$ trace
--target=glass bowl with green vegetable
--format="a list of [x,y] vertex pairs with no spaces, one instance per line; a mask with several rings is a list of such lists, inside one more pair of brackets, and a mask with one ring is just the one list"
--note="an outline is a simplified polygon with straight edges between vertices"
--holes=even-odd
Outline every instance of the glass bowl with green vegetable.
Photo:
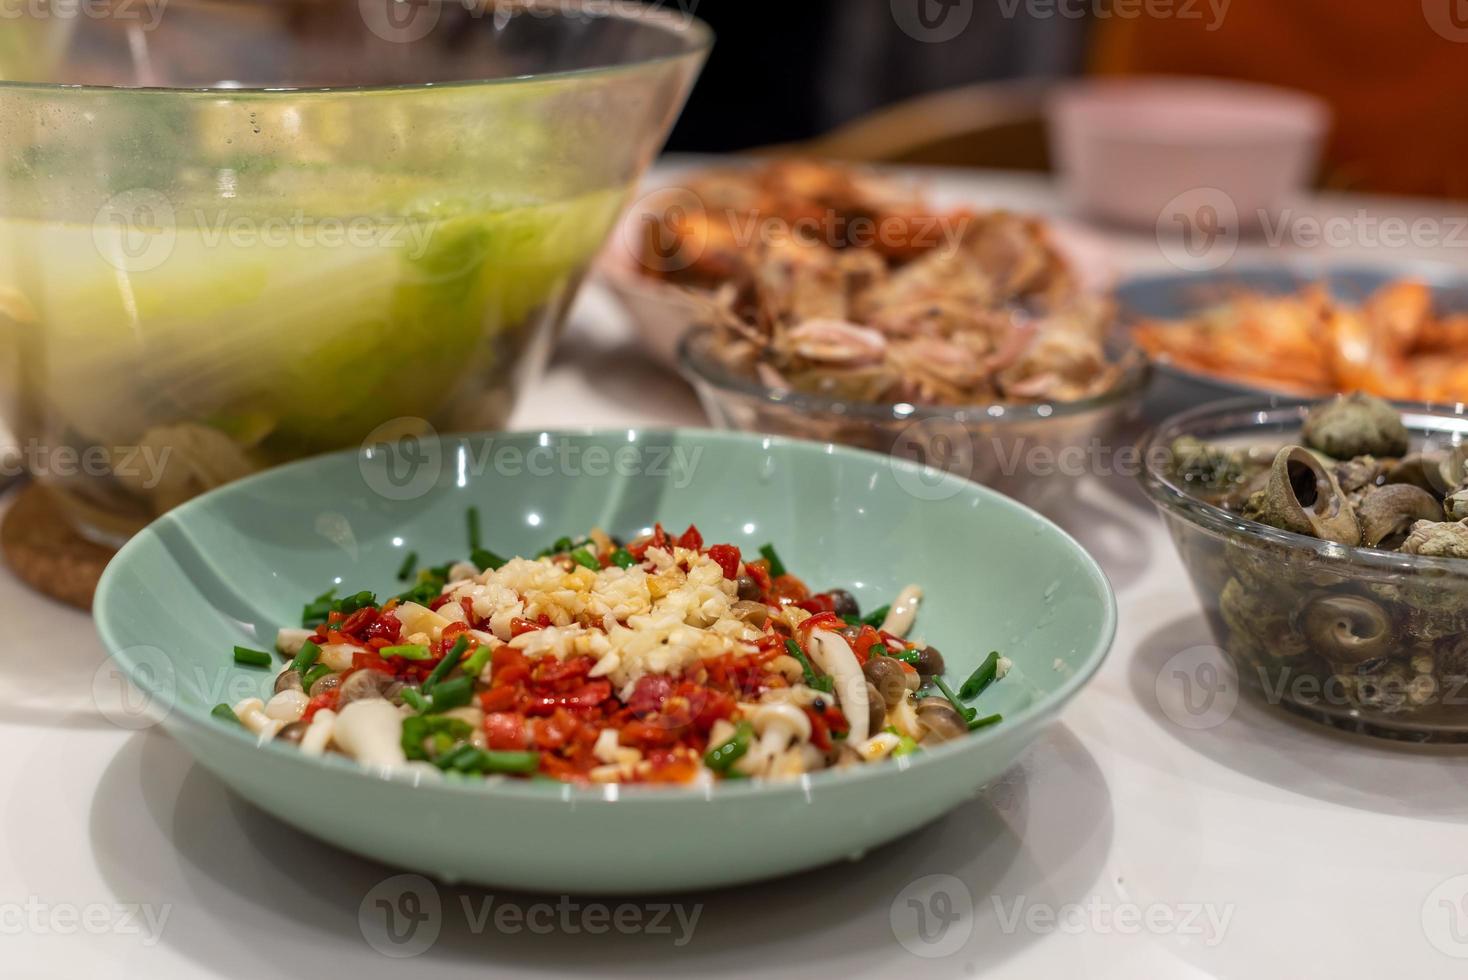
[[141,8],[117,4],[90,17],[56,17],[40,6],[16,13],[5,31],[26,41],[0,48],[0,343],[16,362],[0,364],[0,395],[34,471],[84,534],[113,543],[191,495],[280,462],[408,429],[468,430],[502,425],[519,390],[538,372],[587,265],[674,121],[712,40],[702,23],[674,12],[572,0],[496,0],[479,6],[435,1],[218,2],[177,0],[140,25]]

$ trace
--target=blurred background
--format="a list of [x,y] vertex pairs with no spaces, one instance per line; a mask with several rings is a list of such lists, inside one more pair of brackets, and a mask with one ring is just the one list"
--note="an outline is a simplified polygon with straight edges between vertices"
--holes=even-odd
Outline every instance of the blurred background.
[[835,157],[1047,170],[1052,166],[1042,123],[1046,91],[1053,82],[1078,76],[1201,76],[1275,85],[1311,93],[1325,102],[1333,121],[1317,178],[1318,187],[1366,192],[1468,198],[1468,0],[1343,4],[1329,0],[799,0],[679,0],[719,32],[719,44],[669,147],[674,151],[724,152],[819,140],[813,148]]

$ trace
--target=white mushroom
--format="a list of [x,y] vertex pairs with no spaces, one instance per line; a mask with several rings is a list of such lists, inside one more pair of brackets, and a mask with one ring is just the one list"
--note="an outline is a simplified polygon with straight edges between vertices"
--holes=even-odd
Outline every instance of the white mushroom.
[[785,703],[761,704],[753,713],[750,720],[755,732],[760,739],[756,752],[761,762],[774,759],[795,742],[803,743],[811,737],[812,727],[808,716],[800,709]]
[[244,699],[234,706],[234,712],[246,729],[256,735],[262,743],[272,739],[286,723],[266,715],[261,699],[252,697]]
[[865,741],[869,733],[869,705],[866,679],[853,650],[840,634],[828,631],[817,631],[811,635],[808,652],[822,670],[833,678],[838,700],[849,724],[849,745]]
[[319,756],[323,754],[332,737],[337,713],[330,709],[322,709],[315,714],[300,744],[300,751],[306,755]]
[[401,744],[402,715],[398,708],[384,699],[366,699],[353,702],[342,709],[335,722],[332,738],[347,754],[365,765],[399,769],[406,764],[406,756]]
[[878,761],[890,755],[901,743],[900,737],[889,732],[880,732],[863,742],[856,745],[855,749],[864,760],[870,762]]
[[289,724],[300,720],[310,700],[301,690],[287,689],[276,693],[264,707],[264,713],[269,717],[280,721],[284,724]]
[[915,585],[910,585],[902,590],[892,604],[880,630],[903,638],[911,628],[915,619],[918,606],[923,596],[921,588]]
[[361,649],[352,644],[344,643],[322,645],[318,662],[337,672],[348,670],[353,667],[353,657]]
[[294,657],[300,652],[304,645],[315,632],[310,629],[292,628],[283,628],[278,631],[276,643],[276,650],[286,656]]

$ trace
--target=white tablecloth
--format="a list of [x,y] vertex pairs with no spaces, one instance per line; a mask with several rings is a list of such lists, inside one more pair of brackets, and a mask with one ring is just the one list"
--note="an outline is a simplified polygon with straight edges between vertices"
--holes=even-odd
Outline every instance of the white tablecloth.
[[[1164,707],[1178,697],[1173,656],[1211,641],[1177,558],[1153,513],[1130,484],[1091,482],[1070,521],[1114,580],[1123,617],[1115,650],[1095,680],[1010,774],[940,822],[851,864],[724,892],[677,896],[683,918],[668,914],[659,929],[591,935],[597,901],[613,916],[621,901],[548,898],[439,887],[444,924],[435,944],[416,958],[399,962],[377,953],[361,932],[358,911],[373,886],[397,872],[336,851],[266,816],[229,793],[162,733],[120,731],[99,714],[92,686],[103,656],[88,617],[37,598],[0,570],[4,639],[0,677],[0,973],[7,977],[544,976],[893,976],[1136,977],[1465,976],[1468,952],[1468,752],[1406,747],[1335,734],[1243,702],[1218,726],[1194,731],[1173,722]],[[641,361],[616,310],[594,289],[584,295],[558,361],[515,416],[514,427],[702,424],[700,408],[683,384]],[[1049,213],[1064,213],[1049,184],[1033,178],[993,174],[941,178],[944,193]],[[1417,202],[1335,198],[1307,202],[1311,210],[1356,223],[1358,213],[1446,218],[1449,210]],[[1167,267],[1151,236],[1110,234],[1098,239],[1120,272]],[[1350,249],[1351,256],[1424,257],[1468,264],[1462,243],[1434,248]],[[658,911],[638,901],[640,921],[649,925]]]

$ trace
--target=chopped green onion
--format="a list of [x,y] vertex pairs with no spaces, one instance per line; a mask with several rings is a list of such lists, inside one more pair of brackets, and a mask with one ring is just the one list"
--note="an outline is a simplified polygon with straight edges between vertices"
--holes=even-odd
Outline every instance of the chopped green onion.
[[319,646],[311,640],[307,640],[290,664],[289,669],[303,674],[313,666],[319,658],[321,651]]
[[748,752],[754,735],[753,726],[748,722],[740,721],[736,727],[735,733],[726,741],[708,751],[704,758],[705,765],[709,768],[721,773],[726,771]]
[[397,573],[397,579],[404,582],[408,581],[413,577],[418,561],[418,555],[416,551],[407,553]]
[[920,750],[918,743],[910,737],[905,735],[899,735],[899,742],[898,746],[894,748],[890,754],[893,757],[900,757],[912,754]]
[[406,687],[401,690],[401,695],[405,703],[421,714],[426,711],[430,704],[429,700],[425,699],[422,694],[410,687]]
[[395,646],[385,647],[378,651],[378,655],[384,659],[397,658],[415,661],[429,660],[431,655],[427,646],[419,644],[407,644]]
[[914,666],[916,666],[920,658],[921,651],[914,649],[906,649],[902,651],[894,652],[888,648],[887,652],[883,655],[896,659]]
[[375,594],[369,591],[363,591],[343,599],[334,604],[333,611],[350,614],[360,609],[377,604]]
[[871,626],[874,628],[880,628],[885,621],[891,609],[890,604],[879,607],[860,620],[862,624]]
[[310,603],[303,607],[302,616],[302,626],[307,628],[321,625],[325,623],[335,600],[336,590],[333,588],[322,594]]
[[334,672],[331,668],[324,664],[316,664],[305,673],[302,679],[303,689],[308,695],[315,683],[323,677]]
[[975,718],[978,713],[975,709],[965,706],[944,680],[936,676],[931,679],[940,690],[944,696],[954,707],[965,722],[970,724]]
[[638,564],[637,559],[625,548],[618,548],[613,553],[611,557],[611,563],[625,570]]
[[469,547],[470,552],[478,551],[481,547],[480,514],[478,508],[472,506],[467,509],[466,515]]
[[831,692],[834,686],[832,678],[817,676],[807,656],[794,639],[787,639],[785,643],[787,650],[793,658],[799,662],[804,673],[804,683],[810,688],[827,693]]
[[467,635],[460,633],[453,646],[429,674],[422,686],[424,693],[432,693],[433,687],[441,681],[458,663],[468,649],[471,641]]
[[594,571],[600,571],[602,566],[598,560],[586,549],[582,548],[572,552],[570,556],[575,563]]
[[470,704],[473,699],[473,681],[471,677],[464,676],[443,682],[435,687],[432,693],[432,704],[429,710],[433,714],[438,714]]
[[464,675],[472,679],[477,679],[492,656],[493,650],[488,644],[481,644],[463,664]]
[[772,543],[767,543],[759,548],[759,553],[768,561],[770,576],[777,578],[786,574],[787,570],[777,553]]
[[269,667],[273,662],[272,656],[268,653],[239,646],[234,646],[234,663],[242,665],[256,667]]
[[499,773],[512,774],[528,774],[536,772],[540,765],[540,753],[532,751],[498,751],[476,750],[478,754],[474,767],[475,771],[491,774]]
[[489,550],[481,548],[476,548],[471,553],[471,561],[474,565],[482,570],[498,570],[507,563],[506,559]]
[[215,706],[211,711],[211,716],[218,720],[239,725],[243,728],[243,724],[229,704],[221,703]]
[[968,729],[972,731],[998,723],[1003,720],[1001,714],[997,713],[986,717],[973,719],[968,722]]
[[959,697],[965,701],[970,701],[976,698],[996,680],[1000,656],[997,651],[992,651],[978,669],[964,682],[959,691]]
[[543,550],[538,554],[538,558],[550,557],[559,554],[570,552],[575,548],[575,543],[572,538],[564,536],[556,540],[554,544]]
[[433,763],[442,770],[457,769],[464,771],[460,767],[467,763],[471,763],[477,756],[480,750],[472,744],[466,743],[453,749],[446,754],[439,757]]
[[462,719],[437,717],[429,715],[413,715],[403,718],[401,744],[408,759],[415,760],[431,760],[429,751],[425,744],[431,741],[432,757],[442,756],[450,751],[456,743],[469,737],[474,729]]

